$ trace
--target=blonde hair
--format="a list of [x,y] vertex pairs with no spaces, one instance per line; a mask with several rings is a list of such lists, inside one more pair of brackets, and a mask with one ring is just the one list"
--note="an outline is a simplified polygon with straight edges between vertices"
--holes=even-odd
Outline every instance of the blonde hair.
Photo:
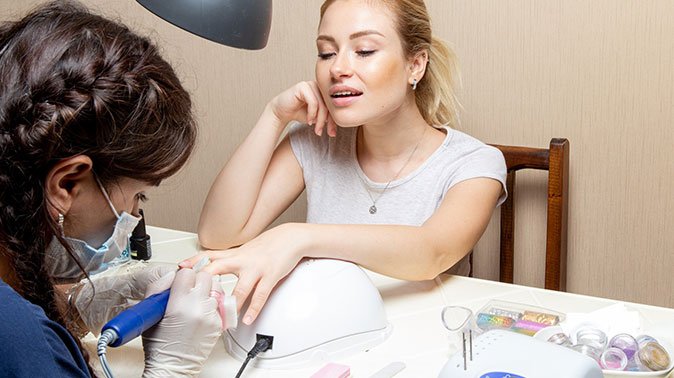
[[[457,97],[457,90],[460,84],[459,72],[455,54],[443,41],[432,35],[430,20],[427,9],[423,0],[372,0],[371,3],[380,2],[387,6],[396,17],[396,28],[401,39],[404,53],[408,57],[412,57],[426,49],[429,59],[424,77],[418,82],[415,97],[416,103],[425,121],[432,125],[449,125],[456,128],[459,124],[459,114],[460,104]],[[336,0],[325,0],[320,9],[320,18],[322,19],[326,11]]]

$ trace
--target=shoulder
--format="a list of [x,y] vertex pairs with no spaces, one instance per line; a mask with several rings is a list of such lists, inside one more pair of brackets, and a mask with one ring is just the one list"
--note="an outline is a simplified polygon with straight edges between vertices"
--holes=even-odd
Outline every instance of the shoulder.
[[500,182],[503,189],[503,194],[499,200],[499,204],[505,200],[506,196],[506,183],[507,169],[504,157],[500,150],[481,141],[465,133],[446,127],[447,133],[447,138],[445,142],[445,148],[448,159],[452,161],[450,187],[462,181],[475,178],[490,178]]
[[447,127],[443,127],[447,134],[443,147],[447,158],[461,166],[483,166],[505,174],[506,167],[504,157],[500,150],[483,142],[472,136],[460,131]]
[[503,155],[497,148],[493,147],[468,134],[445,126],[444,128],[448,134],[448,139],[446,142],[448,149],[454,151],[461,157],[470,157],[481,156],[490,157],[499,160],[503,160]]
[[288,127],[288,135],[292,148],[296,155],[301,155],[303,151],[321,149],[327,142],[327,133],[321,136],[315,135],[314,128],[306,124],[298,122],[292,122]]
[[294,122],[288,128],[288,135],[293,152],[304,169],[307,164],[324,162],[327,156],[343,156],[350,153],[356,133],[356,128],[346,128],[338,127],[336,137],[330,137],[325,130],[321,136],[315,134],[314,128],[306,124]]
[[6,284],[0,280],[0,330],[3,340],[0,344],[0,369],[11,376],[59,376],[88,377],[88,370],[81,354],[70,334],[59,324],[48,319],[41,308],[27,301]]
[[[41,309],[27,301],[17,293],[8,285],[0,280],[0,326],[3,336],[8,335],[22,335],[27,333],[33,337],[39,322],[39,317]],[[44,317],[44,312],[41,313]]]

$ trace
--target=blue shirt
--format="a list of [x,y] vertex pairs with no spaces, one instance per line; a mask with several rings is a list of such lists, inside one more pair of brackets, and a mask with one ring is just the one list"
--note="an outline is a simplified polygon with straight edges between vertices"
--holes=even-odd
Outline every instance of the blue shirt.
[[63,326],[47,318],[42,308],[31,303],[22,297],[4,282],[0,279],[0,374],[4,377],[90,377],[87,365],[75,341]]

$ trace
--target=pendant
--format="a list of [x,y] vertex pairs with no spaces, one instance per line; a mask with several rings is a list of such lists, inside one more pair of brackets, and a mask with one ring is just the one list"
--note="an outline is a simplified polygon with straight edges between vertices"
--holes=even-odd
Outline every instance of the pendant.
[[369,209],[369,213],[371,214],[375,214],[377,211],[377,209],[375,205],[373,204]]

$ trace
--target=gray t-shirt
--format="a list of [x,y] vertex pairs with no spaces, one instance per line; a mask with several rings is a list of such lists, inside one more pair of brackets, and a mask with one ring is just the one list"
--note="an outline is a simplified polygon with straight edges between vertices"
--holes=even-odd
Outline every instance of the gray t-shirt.
[[[320,136],[315,135],[312,128],[296,122],[289,129],[291,147],[302,169],[307,192],[307,223],[322,224],[388,224],[420,226],[436,211],[448,190],[457,183],[468,179],[480,177],[492,178],[502,183],[504,193],[499,200],[499,206],[505,199],[506,166],[502,152],[468,135],[445,126],[441,127],[447,134],[443,143],[422,165],[406,176],[396,179],[389,184],[373,182],[365,175],[357,161],[356,152],[356,142],[357,128],[338,128],[336,138],[329,138],[325,132]],[[467,275],[470,267],[467,256],[448,271],[454,274]],[[369,210],[373,197],[376,201],[377,213],[371,214]]]

